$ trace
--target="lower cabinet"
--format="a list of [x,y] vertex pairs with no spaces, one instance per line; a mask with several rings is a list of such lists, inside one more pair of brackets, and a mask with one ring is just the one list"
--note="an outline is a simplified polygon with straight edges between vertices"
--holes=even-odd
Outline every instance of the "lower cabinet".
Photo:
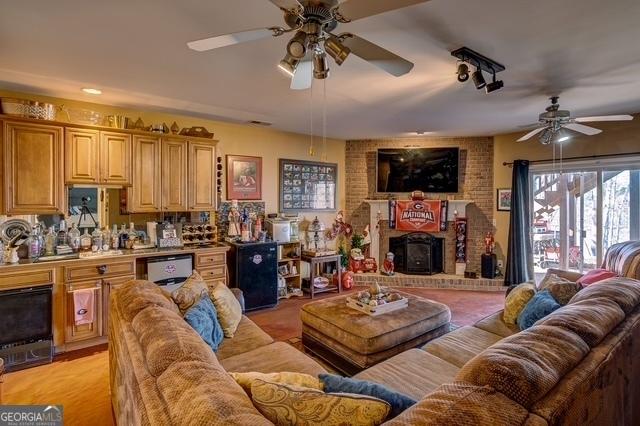
[[103,280],[103,336],[108,336],[109,328],[109,323],[110,301],[111,294],[117,290],[120,287],[129,281],[135,279],[135,276],[124,276],[126,277],[109,278]]
[[[102,280],[92,280],[65,285],[66,309],[65,343],[72,343],[84,340],[96,338],[102,336],[103,316],[103,305]],[[85,306],[76,304],[76,294],[80,292],[86,294],[87,291],[92,292],[92,298]],[[80,318],[81,315],[80,310],[90,310],[89,318]]]

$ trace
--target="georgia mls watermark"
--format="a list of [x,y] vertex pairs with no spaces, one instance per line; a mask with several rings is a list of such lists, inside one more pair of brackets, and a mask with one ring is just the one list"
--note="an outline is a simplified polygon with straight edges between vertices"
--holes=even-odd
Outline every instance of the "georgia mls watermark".
[[0,405],[0,426],[63,426],[63,409],[62,405]]

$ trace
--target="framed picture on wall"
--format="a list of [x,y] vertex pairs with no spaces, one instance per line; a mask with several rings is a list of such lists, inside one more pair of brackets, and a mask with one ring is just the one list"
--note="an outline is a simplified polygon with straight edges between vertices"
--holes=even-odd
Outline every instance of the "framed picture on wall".
[[512,190],[509,188],[504,188],[502,189],[497,189],[497,211],[511,211]]
[[337,197],[337,164],[285,159],[279,159],[280,198],[279,202],[280,212],[290,213],[305,212],[336,211]]
[[262,200],[262,158],[249,156],[227,155],[226,158],[227,165],[226,174],[227,190],[226,192],[228,200]]

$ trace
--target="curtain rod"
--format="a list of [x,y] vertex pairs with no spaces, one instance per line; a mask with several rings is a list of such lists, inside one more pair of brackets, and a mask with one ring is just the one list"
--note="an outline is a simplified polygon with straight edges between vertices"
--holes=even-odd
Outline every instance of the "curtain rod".
[[[640,155],[640,152],[630,152],[628,153],[616,154],[594,155],[590,156],[586,156],[566,157],[562,159],[563,162],[568,161],[577,160],[592,159],[596,159],[613,158],[629,156],[636,156]],[[554,161],[551,159],[544,160],[528,160],[530,164],[549,163]],[[512,162],[502,162],[503,166],[512,167],[514,163]],[[555,161],[559,161],[558,159]]]

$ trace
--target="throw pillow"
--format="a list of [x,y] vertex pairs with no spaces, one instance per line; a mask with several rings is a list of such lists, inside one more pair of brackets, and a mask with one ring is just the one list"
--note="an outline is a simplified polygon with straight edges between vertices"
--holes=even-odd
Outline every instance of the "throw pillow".
[[323,384],[325,392],[332,393],[347,393],[371,396],[380,399],[389,403],[391,407],[391,411],[388,419],[394,418],[400,414],[406,409],[417,403],[417,401],[401,393],[395,392],[380,384],[367,381],[348,378],[330,374],[320,374],[318,377]]
[[369,426],[382,424],[390,411],[390,407],[388,403],[373,397],[349,394],[326,394],[322,391],[256,380],[252,386],[252,400],[257,409],[270,421],[278,425],[307,425],[328,426],[347,424],[355,426]]
[[205,295],[197,303],[187,310],[184,316],[185,321],[195,330],[212,349],[215,352],[224,338],[222,329],[218,321],[215,307],[209,297]]
[[515,287],[508,295],[505,300],[505,306],[503,314],[503,319],[506,324],[515,324],[520,313],[535,294],[536,290],[535,285],[530,283],[524,283]]
[[524,330],[531,327],[538,321],[561,307],[548,290],[542,290],[535,295],[527,304],[518,317],[517,322],[520,329]]
[[191,275],[180,288],[176,289],[172,294],[172,299],[178,306],[183,315],[191,307],[202,298],[202,294],[207,294],[208,287],[198,272],[194,270]]
[[242,318],[242,309],[238,300],[228,287],[222,282],[220,282],[213,287],[209,288],[209,295],[217,310],[218,318],[224,332],[225,337],[232,338],[234,335]]
[[254,372],[238,373],[230,372],[230,374],[234,379],[245,391],[250,398],[251,396],[251,386],[255,380],[261,380],[266,382],[291,385],[304,388],[323,390],[323,385],[321,381],[314,377],[308,374],[291,372],[267,373]]
[[539,289],[543,290],[547,289],[558,303],[563,306],[567,304],[576,293],[582,288],[581,285],[561,277],[555,274],[547,274],[540,284]]
[[589,271],[584,275],[578,279],[577,283],[585,287],[617,276],[616,272],[609,271],[605,269],[596,269]]

